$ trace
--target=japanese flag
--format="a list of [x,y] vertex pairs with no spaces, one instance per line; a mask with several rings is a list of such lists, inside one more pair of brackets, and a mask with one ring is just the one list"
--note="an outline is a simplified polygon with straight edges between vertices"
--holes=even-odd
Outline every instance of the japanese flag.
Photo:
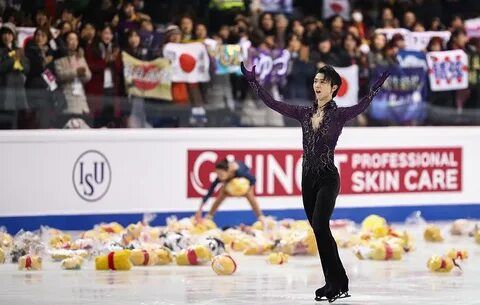
[[167,43],[164,48],[163,53],[164,57],[170,60],[172,64],[172,73],[171,80],[174,82],[185,82],[189,83],[206,82],[210,81],[209,67],[210,61],[206,46],[203,43],[197,42],[191,43]]
[[358,83],[359,73],[359,69],[357,65],[352,65],[352,66],[340,68],[340,67],[333,68],[338,72],[342,79],[342,83],[336,97],[334,98],[336,103],[339,107],[348,107],[357,104],[358,100],[358,95],[359,87]]
[[350,20],[350,5],[349,0],[324,0],[323,3],[323,18],[326,19],[330,17],[335,15],[339,15],[345,20]]

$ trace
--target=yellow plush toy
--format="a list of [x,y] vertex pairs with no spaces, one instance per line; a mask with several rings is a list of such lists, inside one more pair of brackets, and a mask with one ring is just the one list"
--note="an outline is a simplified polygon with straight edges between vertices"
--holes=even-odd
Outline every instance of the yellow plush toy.
[[111,233],[117,234],[122,232],[124,230],[123,226],[116,222],[110,222],[112,223],[104,224],[100,224],[99,229],[100,232]]
[[370,247],[371,249],[370,258],[374,260],[399,260],[402,258],[403,250],[398,244],[392,244],[387,242],[383,242],[379,241],[380,242],[373,242]]
[[406,231],[402,232],[398,232],[395,234],[396,238],[400,239],[401,241],[400,245],[402,246],[405,252],[409,252],[413,250],[414,248],[414,240],[412,236]]
[[372,214],[365,218],[362,222],[361,227],[362,231],[371,231],[375,228],[382,227],[386,227],[388,226],[385,218],[379,216],[374,214]]
[[198,222],[194,217],[191,218],[192,226],[189,231],[190,231],[190,233],[194,235],[198,235],[213,229],[216,229],[217,227],[215,223],[212,219],[206,218],[202,219]]
[[50,238],[49,243],[52,248],[62,248],[68,245],[70,245],[71,239],[71,235],[63,233],[60,233],[55,235]]
[[61,265],[62,269],[67,270],[80,270],[83,263],[84,259],[80,256],[77,255],[72,257],[64,259],[61,263]]
[[443,257],[435,255],[428,260],[427,265],[428,269],[433,272],[449,272],[453,269],[454,265],[454,261],[451,258],[447,257]]
[[452,248],[447,252],[446,256],[454,260],[458,259],[462,261],[467,259],[468,257],[468,252],[465,250],[459,250]]
[[5,261],[5,254],[3,249],[1,247],[0,250],[0,264],[3,264]]
[[6,249],[12,247],[13,243],[13,239],[11,235],[5,232],[1,232],[0,230],[0,248]]
[[250,184],[249,180],[243,177],[239,177],[231,180],[225,186],[225,191],[232,196],[244,196],[248,192],[250,188]]
[[433,242],[441,242],[444,240],[441,234],[441,232],[439,228],[437,226],[433,225],[428,225],[424,232],[424,238],[426,241]]
[[267,261],[271,264],[273,264],[280,265],[288,262],[289,255],[281,252],[275,252],[268,255]]
[[260,255],[268,253],[272,250],[274,245],[271,243],[264,242],[260,242],[253,240],[249,240],[251,241],[247,242],[246,246],[243,252],[244,255]]
[[18,263],[19,270],[40,270],[42,267],[42,261],[41,257],[34,255],[26,255],[19,258]]
[[213,271],[219,275],[229,275],[233,274],[236,270],[236,263],[232,257],[230,255],[226,254],[222,254],[215,256],[212,260],[212,264],[211,264]]
[[372,241],[368,247],[357,247],[354,251],[355,255],[360,259],[383,260],[399,260],[402,258],[403,250],[401,246],[397,244],[394,244],[383,241]]
[[152,251],[156,254],[157,258],[157,265],[163,265],[170,264],[173,260],[173,256],[171,252],[168,248],[164,247]]
[[131,251],[131,253],[130,260],[134,266],[151,266],[157,264],[157,256],[155,252],[151,251],[143,250],[139,249],[135,249]]
[[260,219],[255,222],[252,226],[253,229],[260,230],[272,230],[277,226],[277,222],[271,217],[260,216]]
[[480,230],[476,230],[474,234],[475,239],[478,244],[480,244]]
[[230,248],[234,251],[244,251],[248,246],[250,242],[250,240],[246,238],[236,238],[232,240],[231,240],[230,244],[229,242]]
[[197,245],[180,251],[176,256],[176,263],[179,265],[196,265],[204,263],[212,259],[212,255],[210,251],[206,246],[202,245]]
[[317,248],[315,237],[311,228],[304,230],[292,230],[286,235],[284,237],[276,246],[275,249],[278,252],[282,252],[291,255],[316,255],[318,251]]
[[118,250],[120,251],[115,251],[103,256],[99,256],[95,258],[95,266],[96,270],[129,270],[132,268],[132,264],[130,260],[130,250]]

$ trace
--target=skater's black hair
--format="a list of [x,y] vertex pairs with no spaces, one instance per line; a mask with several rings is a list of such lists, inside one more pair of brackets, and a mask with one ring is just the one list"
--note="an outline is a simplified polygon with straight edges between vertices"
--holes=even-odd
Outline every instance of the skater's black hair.
[[215,169],[218,169],[228,171],[229,165],[229,161],[226,159],[225,159],[221,161],[215,165]]
[[333,92],[332,97],[336,96],[338,92],[342,82],[340,75],[335,71],[333,67],[329,65],[325,65],[317,70],[316,74],[321,73],[325,76],[324,77],[325,81],[330,81],[332,87],[337,84],[337,89]]

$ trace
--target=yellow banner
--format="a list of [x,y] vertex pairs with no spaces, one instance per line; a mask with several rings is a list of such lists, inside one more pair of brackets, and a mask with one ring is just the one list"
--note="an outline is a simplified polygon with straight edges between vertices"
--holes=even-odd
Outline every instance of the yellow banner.
[[158,58],[152,61],[142,61],[135,58],[125,52],[122,52],[122,56],[124,68],[125,87],[127,94],[135,96],[168,100],[172,101],[171,90],[171,69],[170,60],[163,58]]

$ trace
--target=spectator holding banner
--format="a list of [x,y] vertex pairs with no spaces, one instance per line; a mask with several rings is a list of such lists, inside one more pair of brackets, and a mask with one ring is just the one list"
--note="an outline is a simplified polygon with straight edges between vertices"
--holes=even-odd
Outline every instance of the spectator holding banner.
[[[129,96],[129,98],[131,109],[127,124],[131,128],[146,128],[151,126],[147,121],[146,113],[145,108],[145,98],[138,96]],[[141,38],[139,34],[138,30],[132,29],[127,32],[127,47],[125,51],[130,55],[135,58],[144,61],[148,61],[153,59],[151,53],[145,48],[141,47]]]
[[[468,38],[465,30],[463,28],[457,29],[453,31],[450,39],[447,45],[449,50],[464,50],[465,52],[467,41],[468,43]],[[470,97],[470,91],[468,87],[464,89],[460,89],[455,92],[455,105],[458,113],[462,113],[464,108],[467,101]]]

